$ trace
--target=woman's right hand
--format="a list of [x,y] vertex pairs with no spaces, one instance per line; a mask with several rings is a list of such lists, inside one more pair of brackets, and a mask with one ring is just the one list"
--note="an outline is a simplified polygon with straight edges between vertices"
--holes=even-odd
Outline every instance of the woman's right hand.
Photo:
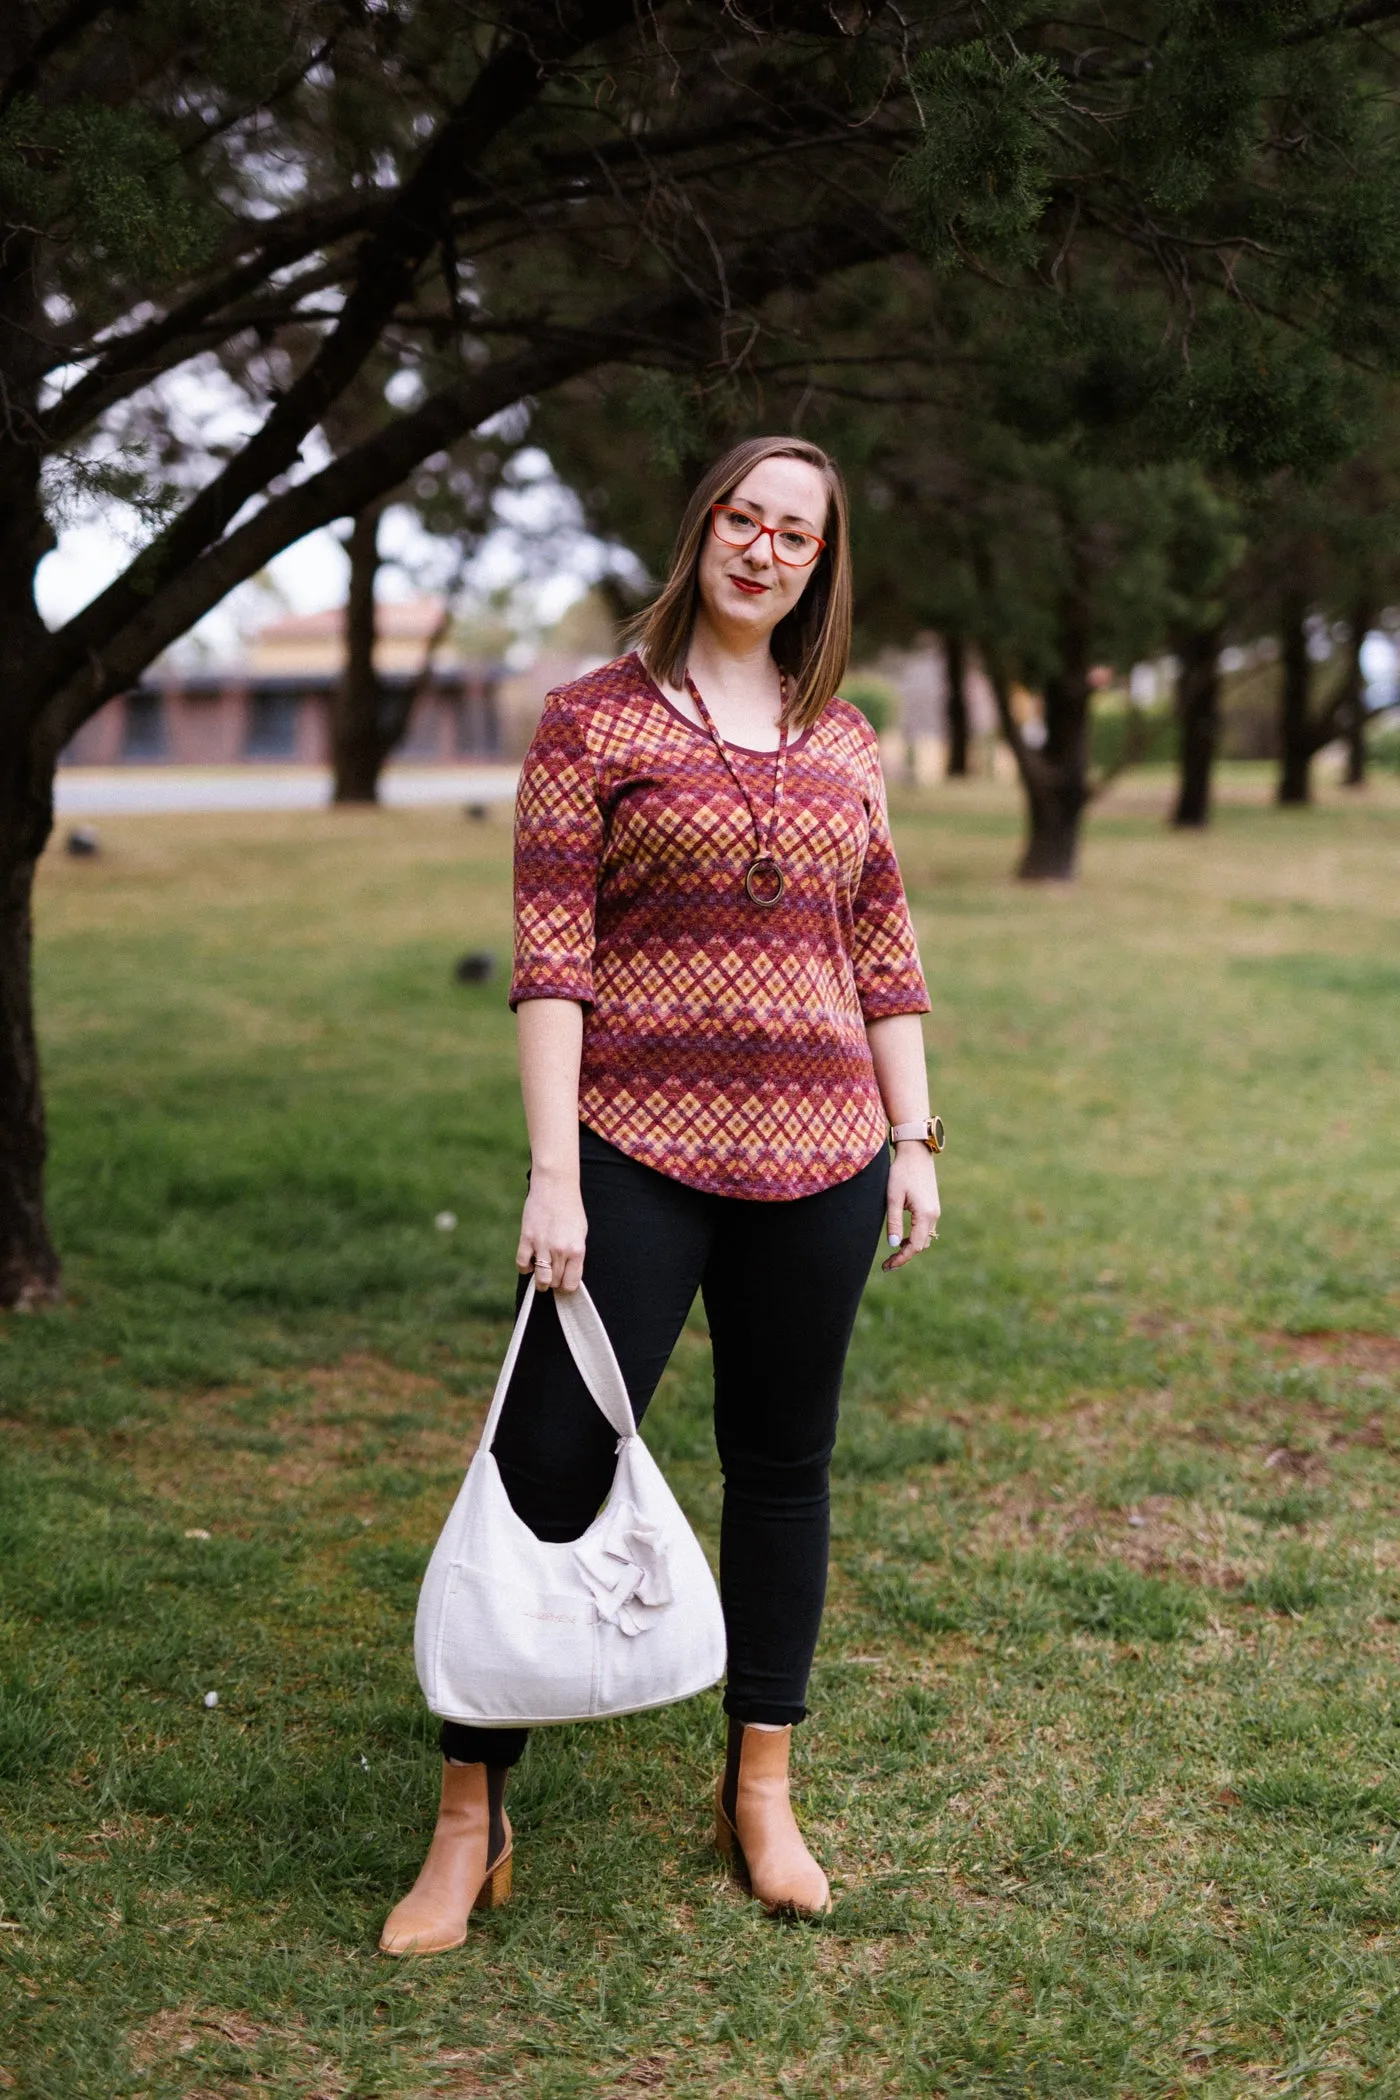
[[536,1290],[560,1289],[570,1292],[577,1289],[582,1279],[587,1224],[578,1177],[558,1175],[534,1169],[523,1213],[516,1268],[525,1273],[533,1269]]

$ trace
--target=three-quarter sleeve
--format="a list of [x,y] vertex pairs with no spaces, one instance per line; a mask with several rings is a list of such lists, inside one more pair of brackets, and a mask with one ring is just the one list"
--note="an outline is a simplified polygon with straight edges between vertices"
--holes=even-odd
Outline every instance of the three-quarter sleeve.
[[514,863],[515,949],[510,1004],[513,1010],[521,1001],[548,998],[593,1003],[596,896],[605,829],[596,793],[595,771],[581,724],[567,703],[551,696],[524,761],[516,802]]
[[878,748],[871,734],[869,804],[870,835],[853,907],[853,968],[862,1015],[866,1022],[908,1013],[915,1014],[931,1010],[911,919],[890,833]]

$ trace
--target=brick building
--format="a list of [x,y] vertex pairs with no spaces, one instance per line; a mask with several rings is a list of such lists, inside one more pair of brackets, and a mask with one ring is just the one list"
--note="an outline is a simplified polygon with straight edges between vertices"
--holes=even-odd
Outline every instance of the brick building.
[[[342,663],[344,611],[337,610],[276,620],[253,637],[243,666],[196,671],[153,670],[135,689],[110,701],[77,733],[63,756],[68,764],[158,763],[220,765],[243,763],[322,764],[328,757],[328,706]],[[435,653],[432,677],[416,704],[398,756],[420,764],[494,760],[502,755],[500,692],[504,671],[499,663],[469,656],[449,641]],[[442,608],[435,600],[423,598],[378,606],[376,664],[385,685],[402,687],[417,680]]]

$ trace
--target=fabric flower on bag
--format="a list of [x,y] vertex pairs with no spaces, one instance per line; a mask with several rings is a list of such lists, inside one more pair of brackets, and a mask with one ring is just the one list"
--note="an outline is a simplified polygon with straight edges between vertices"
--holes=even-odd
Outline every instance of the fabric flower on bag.
[[643,1633],[655,1625],[655,1615],[673,1602],[664,1537],[660,1528],[637,1517],[630,1509],[623,1514],[622,1521],[577,1547],[574,1557],[590,1589],[600,1619],[612,1623],[629,1636]]

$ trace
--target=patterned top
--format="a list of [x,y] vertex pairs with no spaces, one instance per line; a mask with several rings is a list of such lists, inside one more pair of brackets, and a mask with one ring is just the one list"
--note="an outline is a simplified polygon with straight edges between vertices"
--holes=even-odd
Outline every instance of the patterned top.
[[[928,1010],[928,999],[887,821],[877,741],[864,716],[839,698],[789,748],[775,850],[788,886],[779,904],[766,910],[745,896],[744,873],[755,852],[753,820],[708,733],[670,705],[634,653],[552,692],[524,763],[516,808],[515,965],[510,1004],[542,997],[584,1004],[580,1120],[632,1157],[700,1190],[761,1200],[795,1199],[851,1178],[877,1154],[887,1129],[864,1029],[867,1020]],[[774,755],[727,745],[765,827],[773,791]]]

